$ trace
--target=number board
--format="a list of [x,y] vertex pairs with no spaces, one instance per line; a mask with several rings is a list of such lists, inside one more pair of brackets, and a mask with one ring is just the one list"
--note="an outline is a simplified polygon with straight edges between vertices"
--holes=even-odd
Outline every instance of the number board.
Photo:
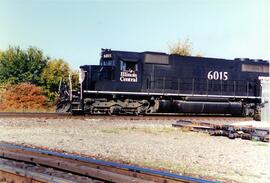
[[112,58],[112,54],[110,53],[103,53],[102,56],[103,59],[111,59]]

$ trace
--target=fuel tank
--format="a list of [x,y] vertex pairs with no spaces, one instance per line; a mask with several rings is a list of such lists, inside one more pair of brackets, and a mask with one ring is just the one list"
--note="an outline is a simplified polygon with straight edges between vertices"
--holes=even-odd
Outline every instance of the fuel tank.
[[161,100],[159,101],[158,110],[156,110],[160,113],[187,113],[208,114],[231,114],[238,115],[242,114],[242,106],[241,102],[217,101],[194,101],[174,100]]

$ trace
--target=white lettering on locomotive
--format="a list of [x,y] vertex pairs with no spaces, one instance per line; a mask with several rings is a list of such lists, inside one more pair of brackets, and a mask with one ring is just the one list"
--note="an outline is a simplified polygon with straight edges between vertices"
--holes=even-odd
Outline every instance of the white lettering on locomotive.
[[137,82],[137,74],[133,72],[134,73],[130,73],[129,71],[124,71],[120,73],[120,81],[123,82]]
[[103,55],[103,58],[112,58],[112,55],[109,53],[107,53]]
[[229,77],[228,72],[211,71],[209,71],[207,75],[207,78],[210,80],[223,80],[225,81],[229,79]]

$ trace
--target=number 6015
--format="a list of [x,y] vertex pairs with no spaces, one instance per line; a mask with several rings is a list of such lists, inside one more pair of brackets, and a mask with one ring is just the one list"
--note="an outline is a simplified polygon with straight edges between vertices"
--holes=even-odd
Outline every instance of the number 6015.
[[209,71],[207,75],[207,78],[210,80],[228,80],[228,72],[211,71]]

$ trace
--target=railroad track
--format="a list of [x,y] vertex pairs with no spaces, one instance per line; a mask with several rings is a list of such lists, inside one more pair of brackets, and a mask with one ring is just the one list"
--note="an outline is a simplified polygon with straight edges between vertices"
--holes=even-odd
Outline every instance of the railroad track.
[[67,113],[62,113],[46,112],[42,113],[44,112],[0,112],[0,117],[26,117],[33,118],[40,117],[57,118],[71,117],[71,114]]
[[49,113],[21,112],[0,112],[0,118],[14,117],[35,118],[64,118],[85,119],[95,119],[116,120],[181,120],[200,121],[204,120],[205,121],[227,121],[231,122],[238,121],[236,122],[243,121],[250,121],[253,119],[249,117],[236,117],[219,115],[215,116],[207,115],[195,115],[197,116],[191,115],[187,115],[167,114],[163,115],[159,114],[151,115],[140,116],[126,115],[111,115],[113,116],[105,115],[80,115],[74,116],[69,113],[52,113],[54,112]]
[[0,177],[0,181],[5,182],[48,182],[93,182],[98,183],[103,182],[132,183],[148,183],[152,182],[165,183],[177,183],[182,182],[195,183],[210,183],[214,182],[198,178],[174,174],[167,172],[134,166],[99,160],[70,154],[55,152],[39,149],[20,146],[9,144],[0,144]]

